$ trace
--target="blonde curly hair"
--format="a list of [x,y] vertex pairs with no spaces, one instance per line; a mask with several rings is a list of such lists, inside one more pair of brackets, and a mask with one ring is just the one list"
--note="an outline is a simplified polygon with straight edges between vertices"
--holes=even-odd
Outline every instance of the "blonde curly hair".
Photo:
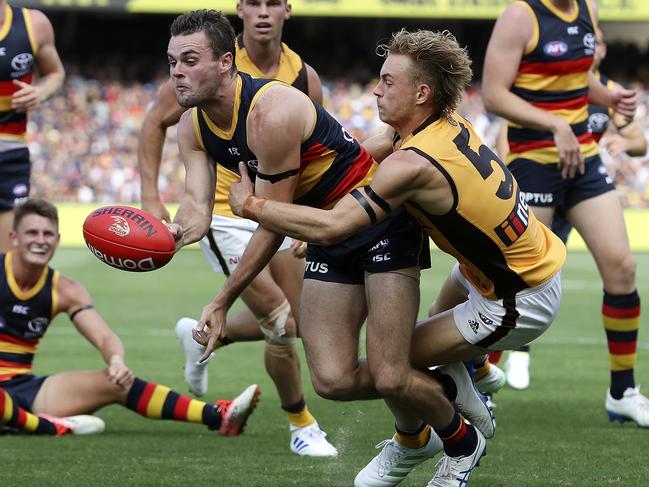
[[412,79],[414,84],[424,83],[432,89],[432,102],[436,109],[444,115],[449,116],[457,107],[461,101],[464,89],[469,85],[472,78],[471,60],[466,48],[460,46],[454,36],[447,30],[436,32],[425,30],[419,30],[412,32],[403,29],[398,32],[394,33],[388,43],[378,45],[376,52],[381,57],[386,57],[390,54],[408,55],[413,61],[414,69]]

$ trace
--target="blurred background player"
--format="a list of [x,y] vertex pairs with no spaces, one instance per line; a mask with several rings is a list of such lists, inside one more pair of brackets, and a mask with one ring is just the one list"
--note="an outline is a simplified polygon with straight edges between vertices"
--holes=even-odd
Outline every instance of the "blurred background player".
[[595,259],[604,287],[602,312],[610,356],[610,386],[605,396],[605,407],[611,420],[631,420],[642,426],[649,426],[649,400],[640,393],[634,378],[638,330],[640,323],[640,300],[636,287],[636,263],[631,251],[621,205],[612,181],[602,164],[593,134],[588,129],[588,103],[612,108],[631,121],[636,107],[635,92],[617,87],[608,90],[590,71],[596,46],[597,5],[589,0],[527,0],[512,2],[496,22],[486,53],[483,81],[483,96],[487,109],[507,119],[509,146],[508,166],[525,192],[528,203],[541,221],[550,227],[556,207],[564,208],[568,221],[577,229]]
[[[241,296],[248,308],[230,318],[221,346],[237,341],[266,340],[264,356],[266,369],[276,386],[282,407],[288,417],[291,434],[290,448],[295,454],[311,456],[336,456],[336,450],[327,440],[305,403],[302,391],[299,359],[295,350],[296,320],[304,270],[303,255],[306,245],[295,241],[292,256],[290,239],[286,239],[267,267],[254,279]],[[245,0],[237,3],[237,13],[243,22],[243,31],[237,36],[236,63],[238,69],[255,77],[277,79],[295,87],[317,102],[322,104],[322,88],[317,73],[281,40],[284,22],[291,17],[291,5],[285,0]],[[185,109],[177,103],[173,83],[169,80],[163,84],[143,123],[138,151],[142,188],[142,208],[169,222],[169,213],[160,198],[157,183],[166,129],[177,123]],[[218,164],[217,169],[216,198],[210,230],[200,243],[213,270],[228,275],[235,269],[246,246],[257,226],[254,222],[233,216],[227,201],[229,185],[239,179],[238,175]],[[207,363],[196,363],[204,349],[192,339],[191,332],[197,321],[183,317],[176,325],[176,333],[185,351],[185,378],[191,391],[199,397],[208,390]]]
[[[0,252],[7,252],[11,247],[8,237],[12,224],[12,209],[16,203],[28,198],[30,187],[31,163],[26,139],[27,123],[27,113],[60,89],[64,78],[64,69],[55,46],[53,28],[47,17],[40,11],[10,6],[6,0],[0,0],[0,48],[3,52],[0,61]],[[33,83],[34,69],[39,74],[38,79]]]
[[[135,377],[124,361],[125,354],[123,344],[94,308],[91,297],[85,287],[48,266],[59,243],[57,208],[44,200],[33,199],[15,207],[13,229],[10,233],[12,250],[0,257],[0,425],[27,432],[45,434],[89,434],[103,432],[104,424],[102,419],[87,415],[109,404],[120,404],[145,417],[199,423],[228,437],[240,434],[257,401],[259,388],[252,384],[233,400],[218,400],[212,405],[177,393],[166,387]],[[31,375],[33,359],[38,345],[54,316],[62,312],[67,313],[78,332],[100,352],[107,365],[107,369],[90,371],[67,371],[48,376]]]
[[[638,123],[617,113],[613,109],[590,104],[588,108],[588,129],[599,144],[602,156],[619,157],[624,154],[628,156],[643,156],[647,150],[647,142],[642,129]],[[530,363],[530,346],[525,346],[508,354],[505,366],[507,383],[513,388],[521,390],[526,389],[530,383],[529,367]],[[613,89],[617,84],[599,71],[601,63],[607,54],[602,29],[598,26],[595,31],[596,41],[591,71],[600,82],[609,89]],[[552,230],[566,243],[573,226],[567,221],[564,207],[557,207],[552,220]],[[504,142],[501,146],[501,157],[506,158],[508,151],[506,125],[503,125]]]

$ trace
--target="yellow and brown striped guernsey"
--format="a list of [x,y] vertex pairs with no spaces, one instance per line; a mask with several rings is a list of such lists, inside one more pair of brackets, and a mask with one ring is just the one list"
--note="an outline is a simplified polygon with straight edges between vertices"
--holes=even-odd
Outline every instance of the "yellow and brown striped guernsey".
[[[556,9],[549,0],[516,0],[530,10],[535,22],[534,38],[522,57],[511,91],[536,107],[553,113],[569,123],[579,142],[582,154],[587,158],[598,153],[597,145],[588,127],[588,80],[595,44],[594,23],[588,0],[575,0],[573,14],[569,16]],[[552,132],[528,128],[509,122],[508,137],[510,151],[507,159],[508,163],[516,159],[527,159],[547,164],[560,162]]]
[[242,33],[237,38],[235,58],[237,69],[250,75],[256,78],[260,78],[275,79],[295,87],[304,93],[308,95],[308,81],[306,67],[300,56],[292,50],[284,43],[281,44],[281,52],[278,67],[276,71],[270,75],[263,74],[256,65],[252,62],[244,45]]
[[[319,105],[311,101],[316,121],[312,134],[301,146],[299,180],[295,195],[295,203],[321,208],[330,208],[339,199],[355,188],[368,184],[378,166],[364,148],[329,114]],[[248,146],[246,120],[259,95],[279,81],[266,79],[257,79],[240,72],[237,81],[234,111],[231,127],[226,131],[220,130],[203,110],[192,108],[195,134],[199,143],[217,164],[216,170],[217,178],[214,214],[233,217],[228,201],[229,186],[240,179],[237,165],[241,161],[246,162],[252,178],[256,176],[257,158]]]
[[14,278],[11,262],[12,252],[5,255],[0,254],[0,384],[14,376],[31,372],[33,358],[40,340],[46,331],[53,317],[57,313],[58,293],[57,288],[59,273],[50,268],[45,268],[36,285],[30,290],[26,292],[21,291]]
[[0,60],[0,140],[5,139],[13,141],[25,141],[27,122],[27,113],[19,113],[12,109],[12,94],[21,89],[12,81],[17,80],[27,83],[32,83],[34,58],[36,47],[30,19],[27,9],[18,8],[5,5],[5,21],[0,27],[0,49],[2,53]]
[[552,277],[563,265],[567,253],[564,244],[530,212],[514,178],[502,161],[481,141],[468,121],[455,114],[450,118],[431,117],[401,143],[401,150],[413,151],[428,160],[445,176],[453,192],[454,202],[452,209],[445,215],[431,215],[416,204],[408,203],[406,208],[422,225],[439,248],[452,255],[459,261],[461,271],[489,300],[512,296],[523,289],[537,285]]

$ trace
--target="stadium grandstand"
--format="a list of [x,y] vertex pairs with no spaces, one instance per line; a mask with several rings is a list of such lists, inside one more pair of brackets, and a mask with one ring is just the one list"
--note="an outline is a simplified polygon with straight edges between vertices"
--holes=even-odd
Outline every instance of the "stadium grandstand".
[[[68,74],[61,96],[54,98],[32,116],[29,126],[30,148],[33,160],[33,194],[67,202],[137,202],[139,187],[136,156],[137,138],[146,109],[159,84],[167,75],[165,52],[168,39],[168,27],[174,16],[162,13],[124,13],[117,10],[104,11],[90,9],[69,11],[60,7],[69,3],[42,0],[41,8],[52,5],[59,8],[48,12],[57,34],[57,43]],[[377,42],[399,28],[449,29],[472,55],[475,80],[460,111],[479,127],[486,141],[493,146],[499,121],[485,111],[480,101],[480,77],[485,47],[493,24],[493,20],[475,19],[377,18],[300,16],[301,12],[293,1],[296,18],[285,25],[284,38],[290,45],[299,46],[300,53],[322,75],[325,92],[325,105],[360,141],[380,128],[372,90],[381,61],[374,53]],[[638,121],[649,136],[649,37],[609,41],[609,53],[600,70],[613,79],[639,90]],[[649,158],[624,156],[604,158],[614,177],[626,207],[649,207]],[[182,191],[183,174],[174,142],[174,131],[169,130],[160,181],[164,201],[178,201]],[[620,29],[614,23],[603,22],[603,27],[609,37]],[[235,29],[240,28],[240,20],[231,16]],[[318,49],[325,38],[327,49]],[[39,2],[21,2],[33,6]],[[78,2],[79,6],[94,2]]]

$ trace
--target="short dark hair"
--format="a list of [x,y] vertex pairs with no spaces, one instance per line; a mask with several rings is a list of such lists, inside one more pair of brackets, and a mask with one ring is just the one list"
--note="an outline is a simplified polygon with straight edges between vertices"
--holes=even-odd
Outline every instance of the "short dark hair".
[[236,46],[235,42],[236,36],[233,28],[228,19],[220,11],[209,9],[200,9],[185,13],[177,17],[173,22],[170,28],[171,36],[188,35],[203,31],[208,38],[213,55],[215,59],[228,52],[232,54],[234,67]]
[[43,199],[33,198],[35,199],[30,199],[14,208],[14,213],[13,230],[17,231],[19,224],[26,215],[35,214],[48,219],[54,223],[58,230],[58,223],[59,221],[57,208],[51,203]]

